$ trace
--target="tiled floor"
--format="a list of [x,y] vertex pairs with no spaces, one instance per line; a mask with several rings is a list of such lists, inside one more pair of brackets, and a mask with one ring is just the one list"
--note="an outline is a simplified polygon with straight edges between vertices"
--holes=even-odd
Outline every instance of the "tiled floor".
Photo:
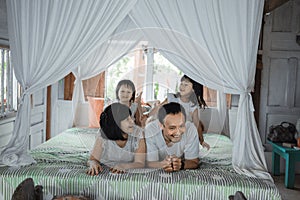
[[297,174],[295,178],[295,185],[294,189],[287,189],[284,185],[284,175],[277,176],[273,176],[274,181],[277,187],[278,188],[283,200],[299,200],[300,198],[300,174]]

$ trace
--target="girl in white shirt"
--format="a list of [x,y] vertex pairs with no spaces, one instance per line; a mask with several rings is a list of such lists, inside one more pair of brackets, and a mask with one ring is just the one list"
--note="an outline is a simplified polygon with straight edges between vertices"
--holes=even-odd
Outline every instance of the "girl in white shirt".
[[131,80],[124,79],[124,80],[119,81],[116,88],[116,97],[118,102],[122,104],[126,105],[130,108],[136,124],[141,127],[144,127],[145,124],[144,123],[142,120],[142,114],[141,101],[141,97],[142,93],[141,92],[137,98],[135,98],[136,92],[136,90],[134,84]]
[[206,103],[203,98],[203,86],[186,75],[185,75],[181,78],[181,82],[179,87],[179,91],[177,94],[173,95],[168,95],[168,102],[177,102],[181,104],[185,109],[187,117],[187,121],[189,121],[193,122],[196,127],[197,127],[198,135],[200,142],[202,146],[207,148],[208,150],[210,147],[210,145],[204,141],[203,134],[203,130],[204,128],[202,123],[199,118],[198,109],[199,108],[204,108],[207,106]]
[[103,169],[100,163],[109,166],[112,173],[122,173],[126,172],[126,169],[135,168],[142,168],[145,166],[146,148],[143,129],[135,125],[135,124],[132,118],[130,109],[126,106],[120,103],[113,103],[105,108],[105,110],[101,113],[100,118],[100,133],[97,137],[88,162],[89,169],[87,170],[87,174],[92,175],[96,175],[103,171]]

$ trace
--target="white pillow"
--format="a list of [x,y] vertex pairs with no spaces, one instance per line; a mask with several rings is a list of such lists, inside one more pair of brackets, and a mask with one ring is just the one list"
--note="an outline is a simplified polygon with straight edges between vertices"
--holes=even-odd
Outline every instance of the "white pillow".
[[227,165],[231,165],[232,161],[232,142],[229,137],[228,137],[224,135],[213,133],[205,133],[204,136],[204,141],[210,145],[210,149],[208,150],[200,145],[200,150],[199,154],[200,162],[203,162],[213,164]]

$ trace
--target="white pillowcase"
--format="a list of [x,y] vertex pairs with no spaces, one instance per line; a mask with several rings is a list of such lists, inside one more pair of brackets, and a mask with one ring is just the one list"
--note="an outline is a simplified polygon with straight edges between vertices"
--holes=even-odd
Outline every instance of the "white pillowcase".
[[203,162],[211,164],[227,165],[231,165],[232,163],[232,142],[229,137],[228,137],[224,135],[213,133],[205,133],[204,136],[204,141],[210,145],[210,149],[208,150],[200,145],[200,149],[199,154],[200,162]]

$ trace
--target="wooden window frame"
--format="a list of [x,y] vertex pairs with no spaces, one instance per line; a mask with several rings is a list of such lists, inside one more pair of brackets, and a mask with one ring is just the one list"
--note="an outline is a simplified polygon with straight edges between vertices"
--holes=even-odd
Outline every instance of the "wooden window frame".
[[[87,97],[90,96],[95,97],[99,97],[104,98],[105,90],[105,72],[103,72],[98,75],[89,79],[85,80],[82,81],[85,99],[87,102]],[[64,100],[72,100],[72,98],[74,87],[75,77],[72,72],[64,78]]]

